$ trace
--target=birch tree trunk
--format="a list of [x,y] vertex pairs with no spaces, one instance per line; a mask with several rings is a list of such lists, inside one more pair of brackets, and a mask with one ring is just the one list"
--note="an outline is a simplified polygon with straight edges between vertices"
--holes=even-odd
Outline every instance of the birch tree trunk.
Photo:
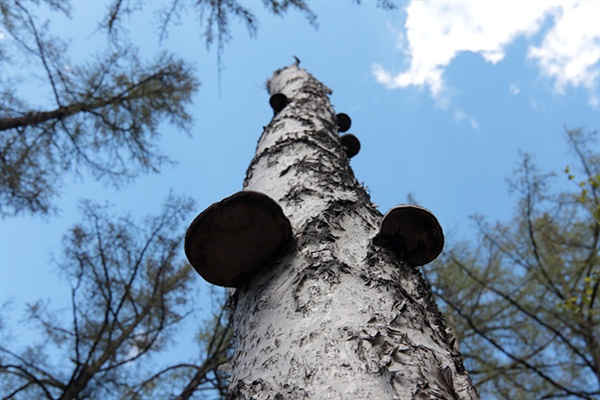
[[290,100],[264,130],[247,173],[243,189],[262,192],[278,202],[291,223],[294,234],[293,248],[233,291],[235,345],[229,399],[479,399],[478,395],[464,367],[453,336],[446,329],[444,319],[432,299],[431,290],[417,268],[402,261],[392,252],[373,243],[383,217],[354,176],[340,141],[334,112],[328,98],[331,91],[304,70],[293,65],[275,72],[268,84],[269,94],[282,93]]

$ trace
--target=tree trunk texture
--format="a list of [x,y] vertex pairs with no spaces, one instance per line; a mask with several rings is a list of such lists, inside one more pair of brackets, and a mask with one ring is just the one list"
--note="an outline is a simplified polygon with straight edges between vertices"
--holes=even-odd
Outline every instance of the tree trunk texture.
[[392,252],[373,243],[383,216],[371,202],[368,194],[355,178],[340,140],[334,111],[327,96],[332,92],[303,69],[293,65],[277,71],[267,84],[270,94],[284,93],[290,101],[264,129],[244,183],[244,189],[265,193],[278,202],[291,222],[294,234],[294,242],[289,252],[273,262],[235,290],[232,295],[235,348],[229,399],[479,399],[478,395],[464,366],[454,338],[446,328],[444,318],[433,301],[430,288],[418,269],[402,261]]

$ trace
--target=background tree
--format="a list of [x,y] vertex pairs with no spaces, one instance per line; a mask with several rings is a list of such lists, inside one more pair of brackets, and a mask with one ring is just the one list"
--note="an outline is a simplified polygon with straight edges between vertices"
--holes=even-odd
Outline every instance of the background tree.
[[[181,22],[181,15],[188,13],[196,14],[201,27],[206,46],[211,46],[216,40],[219,55],[223,50],[225,45],[231,38],[231,29],[230,20],[235,17],[245,25],[250,35],[254,36],[258,30],[258,19],[251,9],[242,2],[237,0],[214,1],[208,0],[185,1],[179,0],[169,0],[158,12],[158,19],[160,38],[166,37],[170,24],[177,24]],[[120,32],[127,29],[123,22],[124,16],[129,16],[143,9],[147,2],[146,0],[112,0],[108,7],[108,12],[100,26],[114,37],[118,37]],[[308,21],[316,27],[317,17],[305,0],[263,0],[262,2],[265,8],[275,16],[284,16],[291,8],[304,14]],[[377,0],[377,6],[389,10],[396,8],[396,4],[390,0]],[[360,4],[362,0],[353,0],[354,3]]]
[[223,390],[223,372],[217,368],[229,358],[231,338],[223,295],[214,298],[213,314],[200,331],[198,356],[186,361],[156,368],[152,362],[154,356],[175,340],[184,319],[198,306],[193,301],[193,281],[189,266],[181,258],[181,222],[193,206],[189,200],[170,197],[162,213],[137,223],[128,217],[112,218],[107,209],[90,202],[82,202],[83,221],[71,229],[64,239],[64,256],[58,267],[71,283],[72,305],[70,316],[50,311],[42,300],[29,306],[27,318],[38,326],[44,340],[19,352],[4,342],[0,347],[0,385],[3,399],[94,399],[191,398],[194,394],[203,393],[199,398],[207,398],[206,390]]
[[[474,217],[479,233],[476,242],[456,244],[427,272],[435,294],[443,301],[444,309],[459,338],[467,367],[485,398],[501,399],[542,399],[591,399],[600,397],[600,242],[600,155],[598,151],[598,133],[586,133],[579,129],[567,131],[568,144],[574,155],[573,164],[566,167],[565,174],[542,174],[529,155],[524,155],[515,174],[509,181],[510,190],[519,196],[514,219],[507,223],[489,224],[483,217]],[[567,190],[559,181],[570,181],[573,185]]]
[[[68,59],[67,44],[60,38],[50,34],[48,21],[40,22],[34,12],[35,6],[42,3],[54,12],[69,15],[69,3],[51,0],[30,2],[15,0],[4,0],[1,4],[3,30],[10,39],[3,41],[0,67],[3,71],[0,98],[0,202],[2,215],[24,213],[46,213],[52,209],[52,201],[59,191],[66,171],[82,173],[84,166],[94,177],[119,186],[142,172],[156,171],[166,159],[156,147],[160,121],[167,120],[183,129],[190,129],[191,117],[184,108],[199,85],[190,68],[184,61],[165,52],[152,62],[142,61],[133,47],[123,39],[105,51],[97,51],[94,60],[77,66]],[[38,66],[42,72],[38,97],[33,104],[20,96],[19,85],[36,75]],[[46,95],[45,89],[49,89],[52,99],[50,103],[39,100]],[[29,67],[24,77],[18,65],[25,62]]]

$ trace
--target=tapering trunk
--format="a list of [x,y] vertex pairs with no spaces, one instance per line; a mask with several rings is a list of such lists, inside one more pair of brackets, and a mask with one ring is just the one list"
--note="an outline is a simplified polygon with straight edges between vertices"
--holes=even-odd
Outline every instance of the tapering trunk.
[[289,251],[236,288],[233,295],[234,305],[235,354],[232,363],[231,399],[477,399],[478,395],[464,367],[454,339],[446,329],[444,320],[433,300],[430,289],[417,267],[403,261],[393,252],[374,243],[383,217],[354,176],[339,136],[335,113],[328,99],[329,90],[304,70],[293,65],[275,72],[268,84],[269,94],[283,93],[289,101],[264,130],[247,173],[244,189],[265,193],[279,203],[292,225],[295,240]]

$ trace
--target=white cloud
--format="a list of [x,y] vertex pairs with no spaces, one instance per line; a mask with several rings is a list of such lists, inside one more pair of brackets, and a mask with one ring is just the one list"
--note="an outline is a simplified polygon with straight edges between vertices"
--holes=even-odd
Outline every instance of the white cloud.
[[[554,26],[544,38],[540,46],[529,48],[528,57],[537,60],[542,74],[553,79],[555,89],[559,94],[563,94],[567,86],[580,86],[589,90],[592,96],[597,93],[599,74],[600,48],[600,2],[594,1],[582,1],[580,2],[569,2],[562,7],[562,14],[557,18]],[[594,102],[593,98],[589,101]]]
[[402,88],[412,86],[428,88],[435,99],[442,103],[447,102],[447,90],[443,77],[444,70],[460,52],[472,52],[480,54],[486,62],[497,63],[504,59],[506,46],[520,36],[528,37],[540,31],[543,22],[551,15],[553,24],[544,35],[542,42],[539,46],[530,46],[528,57],[537,62],[541,74],[554,80],[556,92],[563,93],[566,86],[581,86],[593,91],[598,81],[598,61],[600,57],[600,25],[597,20],[600,13],[600,1],[523,1],[517,2],[495,1],[472,1],[450,2],[412,0],[406,9],[407,15],[404,34],[399,39],[400,48],[411,61],[407,70],[397,73],[391,72],[379,65],[373,65],[373,72],[377,81],[391,88]]

